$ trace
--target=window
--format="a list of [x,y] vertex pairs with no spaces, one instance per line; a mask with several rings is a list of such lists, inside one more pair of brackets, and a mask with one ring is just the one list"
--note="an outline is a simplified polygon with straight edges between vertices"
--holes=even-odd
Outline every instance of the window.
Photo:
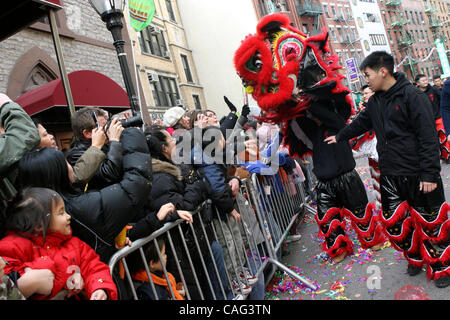
[[177,106],[176,100],[180,99],[176,82],[174,78],[167,77],[159,75],[158,78],[159,81],[154,81],[150,83],[153,97],[155,102],[155,106]]
[[304,34],[308,34],[308,25],[307,24],[303,24],[302,27],[303,28],[303,32]]
[[353,28],[351,29],[352,33],[352,37],[353,41],[357,39],[356,31],[355,28]]
[[187,82],[193,83],[193,78],[191,73],[189,65],[188,58],[186,55],[181,54],[181,58],[183,65],[183,66],[185,73]]
[[175,15],[172,7],[171,0],[166,0],[165,3],[166,1],[166,6],[169,16],[170,20],[174,22],[176,22]]
[[263,0],[259,0],[258,3],[260,14],[262,16],[264,16],[268,14],[268,12],[265,5],[265,1]]
[[343,42],[343,35],[342,30],[339,26],[337,29],[339,36],[339,41],[342,42]]
[[202,109],[200,99],[198,95],[193,95],[193,97],[192,95],[195,107],[196,110],[200,110]]
[[350,11],[350,8],[349,7],[345,7],[345,11],[347,19],[351,20],[352,19],[353,19],[352,15]]
[[370,35],[371,44],[374,45],[385,45],[387,44],[385,36],[382,34],[370,34],[369,37]]
[[335,29],[332,27],[330,27],[330,31],[331,35],[333,41],[337,41]]
[[168,52],[163,33],[158,27],[153,26],[149,26],[149,27],[140,32],[140,38],[139,40],[142,52],[166,58],[169,58]]
[[331,5],[332,15],[334,18],[336,16],[336,12],[335,7],[334,5]]
[[328,9],[328,7],[325,3],[323,6],[323,9],[326,15],[326,18],[330,18],[330,15]]
[[364,13],[365,21],[370,22],[379,22],[379,18],[375,14],[371,13]]
[[289,7],[287,1],[285,0],[281,0],[280,3],[280,11],[289,11]]

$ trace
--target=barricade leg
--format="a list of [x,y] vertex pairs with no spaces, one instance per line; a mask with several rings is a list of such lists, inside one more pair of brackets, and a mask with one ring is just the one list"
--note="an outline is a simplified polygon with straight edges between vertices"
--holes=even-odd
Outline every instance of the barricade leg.
[[[296,279],[297,279],[315,291],[317,289],[315,285],[310,281],[299,275],[294,272],[280,262],[278,261],[275,249],[272,242],[272,238],[267,229],[264,225],[264,220],[260,208],[263,208],[258,205],[256,208],[256,212],[260,225],[262,232],[263,230],[265,242],[268,250],[269,255],[267,261],[274,266],[284,271]],[[258,202],[260,198],[256,195],[256,190],[259,190],[257,185],[249,184],[250,191],[254,199],[257,199]],[[252,181],[256,181],[256,175],[253,174]]]

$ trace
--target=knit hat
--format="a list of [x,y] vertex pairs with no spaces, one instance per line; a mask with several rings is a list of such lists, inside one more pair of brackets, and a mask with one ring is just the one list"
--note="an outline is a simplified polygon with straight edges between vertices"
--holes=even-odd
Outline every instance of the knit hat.
[[172,107],[165,112],[163,116],[163,125],[166,127],[171,127],[175,125],[183,116],[185,114],[185,110],[181,107]]

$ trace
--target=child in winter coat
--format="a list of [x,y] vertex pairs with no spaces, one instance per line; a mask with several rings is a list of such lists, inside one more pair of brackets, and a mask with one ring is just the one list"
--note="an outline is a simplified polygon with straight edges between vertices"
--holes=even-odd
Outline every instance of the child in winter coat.
[[[161,238],[157,240],[158,248],[163,259],[163,261],[160,260],[156,247],[153,242],[149,243],[144,249],[148,262],[148,266],[152,280],[155,286],[155,290],[159,300],[168,300],[172,299],[172,291],[175,297],[175,300],[184,300],[184,295],[185,293],[181,282],[177,284],[174,276],[169,272],[167,272],[169,280],[168,282],[163,271],[163,265],[166,266],[167,260],[167,256],[165,252],[165,241]],[[130,265],[133,279],[141,283],[137,290],[138,297],[142,300],[156,300],[155,296],[150,283],[146,269],[142,262],[142,258],[134,255],[134,260]]]
[[76,237],[73,237],[70,225],[70,216],[65,211],[64,203],[60,195],[55,191],[45,188],[28,188],[23,190],[8,208],[7,232],[6,237],[0,240],[0,255],[9,263],[5,268],[5,273],[18,272],[21,276],[17,282],[19,289],[25,297],[37,300],[47,300],[55,298],[67,298],[74,295],[80,297],[84,294],[91,300],[117,300],[117,290],[110,274],[108,266],[100,261],[99,257],[93,249]]

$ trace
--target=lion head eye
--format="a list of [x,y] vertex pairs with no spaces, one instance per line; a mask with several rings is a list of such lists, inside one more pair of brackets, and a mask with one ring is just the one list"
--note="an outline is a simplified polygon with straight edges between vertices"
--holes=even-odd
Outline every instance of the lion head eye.
[[263,65],[262,61],[260,60],[260,56],[257,52],[257,54],[252,56],[251,57],[246,63],[246,65],[245,65],[248,70],[252,72],[257,73],[262,69]]

